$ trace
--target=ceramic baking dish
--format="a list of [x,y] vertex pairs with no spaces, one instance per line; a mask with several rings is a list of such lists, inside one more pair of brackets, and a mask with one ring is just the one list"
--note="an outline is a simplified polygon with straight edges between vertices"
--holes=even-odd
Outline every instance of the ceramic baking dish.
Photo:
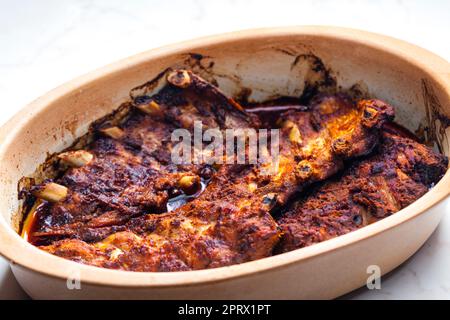
[[[413,131],[426,128],[427,137],[448,156],[450,132],[450,64],[433,54],[410,44],[387,37],[360,31],[330,27],[291,27],[244,31],[194,40],[146,52],[123,60],[76,79],[55,89],[31,103],[0,129],[0,253],[11,261],[12,270],[20,284],[32,298],[74,298],[193,299],[228,298],[243,299],[334,298],[366,284],[368,266],[377,265],[383,275],[399,265],[417,251],[435,229],[444,213],[449,211],[450,171],[446,174],[438,184],[416,202],[392,216],[354,232],[309,247],[252,262],[209,270],[165,273],[137,273],[104,269],[78,264],[46,253],[26,242],[17,234],[18,220],[17,182],[21,177],[31,175],[49,154],[63,150],[86,131],[92,121],[107,114],[130,98],[130,90],[150,80],[167,67],[188,67],[207,78],[216,80],[220,88],[231,96],[245,96],[251,101],[263,100],[283,95],[300,96],[312,56],[319,59],[331,77],[344,89],[354,86],[390,103],[396,107],[396,121]],[[77,279],[81,279],[81,287],[77,286]]]

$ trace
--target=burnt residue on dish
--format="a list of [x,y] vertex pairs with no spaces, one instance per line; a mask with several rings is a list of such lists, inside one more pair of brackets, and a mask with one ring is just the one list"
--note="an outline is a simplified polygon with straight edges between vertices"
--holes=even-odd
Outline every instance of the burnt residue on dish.
[[311,54],[303,54],[297,55],[292,63],[291,68],[292,69],[298,64],[303,61],[308,63],[313,73],[313,75],[306,77],[304,85],[304,89],[302,94],[299,99],[301,103],[306,104],[315,96],[320,92],[322,92],[331,88],[335,89],[337,85],[336,79],[332,75],[331,69],[327,68],[321,59],[314,54],[310,53]]
[[434,91],[432,84],[426,79],[421,80],[422,93],[426,114],[426,124],[421,126],[416,130],[416,134],[420,137],[425,144],[432,146],[436,144],[439,151],[442,153],[444,149],[444,144],[450,147],[450,145],[445,132],[450,125],[450,119],[444,112],[441,104]]
[[306,104],[316,95],[321,92],[336,93],[338,88],[336,79],[331,68],[326,65],[323,60],[312,52],[298,54],[294,51],[281,48],[275,48],[275,50],[281,53],[292,57],[293,59],[290,66],[291,71],[301,64],[305,64],[308,66],[304,75],[304,82],[303,91],[299,98],[302,104]]

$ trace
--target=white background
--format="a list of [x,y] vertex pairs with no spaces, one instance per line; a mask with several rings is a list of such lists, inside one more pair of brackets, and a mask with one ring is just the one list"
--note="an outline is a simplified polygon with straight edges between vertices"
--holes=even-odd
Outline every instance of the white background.
[[[406,40],[435,52],[450,61],[450,1],[412,0],[359,1],[346,0],[284,1],[280,0],[228,1],[202,0],[149,1],[89,0],[26,0],[14,1],[0,0],[0,126],[24,105],[54,87],[77,76],[124,57],[163,45],[200,36],[246,28],[310,24],[352,27],[385,34]],[[360,289],[345,298],[445,298],[450,299],[450,216],[447,214],[437,231],[417,254],[400,268],[383,278],[381,290]],[[0,257],[0,298],[22,298],[26,296],[19,288],[9,270],[7,262]]]

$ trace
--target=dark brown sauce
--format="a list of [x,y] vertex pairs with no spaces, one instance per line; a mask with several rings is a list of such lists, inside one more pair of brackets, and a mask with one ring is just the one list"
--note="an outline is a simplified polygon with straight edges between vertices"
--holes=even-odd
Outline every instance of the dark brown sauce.
[[300,98],[288,97],[280,98],[261,103],[248,103],[244,105],[245,111],[249,113],[253,113],[257,115],[261,121],[263,128],[272,128],[276,126],[276,122],[278,119],[278,117],[281,113],[292,110],[299,111],[307,111],[309,108],[301,103]]

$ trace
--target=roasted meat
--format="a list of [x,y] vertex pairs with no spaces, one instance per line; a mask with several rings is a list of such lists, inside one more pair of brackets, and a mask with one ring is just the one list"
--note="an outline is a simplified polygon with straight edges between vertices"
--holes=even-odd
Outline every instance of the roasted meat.
[[[384,102],[373,99],[354,101],[342,94],[315,96],[307,106],[294,106],[279,108],[282,112],[272,114],[270,124],[259,112],[249,112],[236,102],[226,97],[219,89],[187,70],[169,70],[162,75],[166,81],[159,90],[151,94],[145,92],[134,98],[132,107],[120,122],[107,120],[94,123],[92,141],[81,150],[68,151],[59,155],[61,168],[70,167],[55,179],[46,181],[29,189],[29,194],[37,199],[30,215],[36,221],[25,223],[28,240],[46,251],[65,258],[94,266],[135,271],[173,271],[212,268],[250,261],[272,255],[275,250],[284,251],[319,241],[316,234],[324,234],[323,239],[353,230],[346,223],[337,232],[317,224],[299,209],[309,200],[302,200],[287,213],[283,213],[293,200],[303,196],[310,188],[336,175],[345,180],[348,171],[358,172],[357,163],[370,165],[378,155],[380,165],[393,167],[392,159],[405,159],[404,166],[410,164],[414,168],[398,168],[419,185],[421,180],[428,187],[440,178],[446,160],[415,141],[415,158],[411,160],[411,152],[405,141],[400,148],[386,142],[391,134],[395,143],[407,138],[386,131],[394,117],[393,108]],[[175,165],[171,157],[174,146],[171,136],[175,129],[182,129],[195,134],[198,122],[202,124],[204,130],[217,128],[225,136],[229,129],[257,130],[261,129],[280,129],[266,132],[269,143],[279,142],[279,148],[260,147],[257,163],[236,163],[235,155],[220,154],[221,163],[195,162]],[[399,200],[390,194],[375,195],[374,182],[366,179],[358,184],[362,191],[352,192],[353,208],[364,208],[365,216],[360,212],[361,226],[369,215],[378,219],[394,212],[421,196],[426,191],[410,184],[409,180],[397,181],[395,192]],[[345,188],[339,186],[335,196],[324,191],[331,198],[322,197],[319,190],[309,197],[319,196],[322,201],[345,198]],[[327,209],[339,204],[311,203],[309,211]],[[248,144],[243,150],[233,149],[248,160],[252,151]],[[371,211],[376,204],[386,202],[385,212]],[[192,142],[193,154],[204,154],[204,150]],[[323,212],[331,223],[340,223],[327,210]],[[359,221],[355,212],[349,219],[355,224]],[[304,232],[312,232],[310,238],[300,238]],[[353,161],[357,161],[348,170],[344,166]],[[381,157],[392,153],[388,160]]]
[[[98,227],[111,226],[110,232],[117,230],[117,226],[123,224],[131,218],[148,213],[166,213],[168,200],[185,193],[181,185],[184,177],[191,177],[199,182],[198,186],[210,179],[211,169],[203,164],[176,165],[171,162],[171,152],[173,145],[170,134],[179,127],[192,129],[195,119],[206,125],[223,128],[228,124],[235,124],[241,127],[251,126],[252,116],[246,115],[234,101],[225,97],[220,91],[192,73],[185,71],[168,72],[168,83],[157,95],[150,97],[139,97],[135,102],[135,107],[119,126],[106,122],[94,126],[95,136],[92,143],[83,151],[88,156],[80,167],[80,155],[69,152],[60,155],[61,162],[71,167],[64,175],[55,182],[67,188],[65,196],[59,201],[48,201],[39,206],[34,232],[31,236],[36,243],[46,243],[55,238],[76,237],[89,241],[99,240],[105,236],[104,231]],[[31,190],[33,194],[40,196],[49,182],[47,181]],[[178,85],[172,85],[170,81]]]
[[310,194],[294,204],[292,208],[282,215],[277,221],[283,231],[283,237],[276,252],[285,252],[306,246],[348,233],[384,218],[409,205],[426,193],[445,174],[448,164],[447,158],[405,135],[402,130],[398,130],[393,124],[384,126],[380,144],[372,154],[355,162],[341,174],[313,189]]
[[392,120],[394,116],[393,107],[378,100],[361,100],[356,104],[342,96],[336,95],[334,96],[323,96],[313,100],[307,111],[289,111],[281,115],[277,122],[281,127],[279,166],[278,172],[270,177],[255,193],[263,195],[273,194],[278,205],[285,205],[289,199],[291,195],[300,191],[311,183],[324,180],[341,170],[344,165],[344,161],[367,154],[375,147],[378,142],[380,128],[383,124]]

